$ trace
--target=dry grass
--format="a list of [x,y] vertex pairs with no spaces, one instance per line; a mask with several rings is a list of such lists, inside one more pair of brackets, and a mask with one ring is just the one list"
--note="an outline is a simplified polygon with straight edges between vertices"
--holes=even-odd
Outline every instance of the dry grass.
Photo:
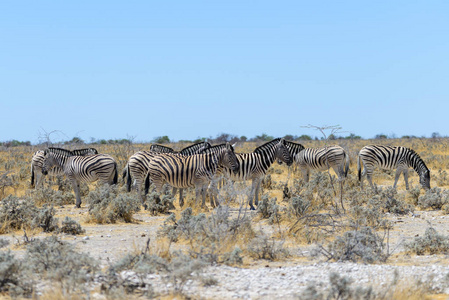
[[[301,142],[306,147],[320,147],[337,144],[346,149],[350,156],[350,176],[355,178],[357,174],[356,160],[358,152],[363,146],[371,144],[378,144],[410,147],[419,154],[431,171],[431,187],[437,186],[444,190],[449,188],[449,153],[449,139],[417,139],[355,140],[316,141]],[[18,196],[29,194],[30,172],[30,165],[32,154],[39,148],[22,146],[14,148],[0,148],[0,175],[7,173],[8,180],[11,184],[1,189],[0,197],[12,194]],[[253,226],[256,232],[259,228],[264,228],[270,236],[282,241],[287,249],[295,249],[308,246],[313,241],[322,240],[331,240],[333,236],[325,235],[321,229],[313,227],[302,227],[295,236],[288,232],[291,227],[292,219],[284,216],[278,224],[268,224],[268,221],[260,218],[253,218]],[[299,170],[274,163],[269,172],[272,179],[272,189],[263,190],[271,198],[276,197],[278,205],[283,209],[288,209],[288,202],[283,201],[283,187],[286,183],[290,188],[294,181],[302,179]],[[118,160],[119,176],[130,155],[140,150],[149,150],[150,144],[133,144],[129,145],[92,145],[101,153],[109,153]],[[169,259],[172,249],[185,249],[189,247],[189,241],[183,240],[173,244],[166,238],[152,240],[150,244],[150,253]],[[396,286],[391,298],[396,299],[428,299],[438,299],[438,295],[426,296],[426,290],[417,290],[417,287],[403,283]],[[208,211],[201,209],[200,204],[195,205],[195,191],[191,189],[184,192],[185,206],[181,209],[178,203],[178,194],[174,203],[176,208],[173,212],[178,221],[181,216],[182,210],[189,206],[192,207],[194,216],[204,212],[208,217],[213,212],[207,200]],[[57,207],[56,217],[61,220],[67,215],[83,225],[96,226],[88,222],[88,212],[84,203],[82,210],[75,210],[74,203],[61,208]],[[232,239],[222,241],[220,253],[229,252],[236,246],[245,249],[254,235],[249,234],[236,236]],[[392,186],[394,181],[394,172],[379,170],[375,170],[373,180],[378,186]],[[405,191],[404,179],[401,175],[398,184],[398,190],[408,203],[416,205],[415,200],[411,194]],[[236,152],[250,152],[263,143],[248,142],[239,144],[235,147]],[[66,299],[67,295],[63,295],[60,290],[46,292],[44,299]],[[230,202],[233,217],[239,215],[240,201],[247,196],[243,196],[239,200]],[[411,187],[419,186],[419,178],[412,169],[409,173],[409,182]],[[404,258],[405,253],[400,253],[392,259],[398,262],[403,261],[407,264],[413,264],[413,260]],[[258,265],[258,260],[245,255],[243,266]],[[180,150],[189,145],[176,143],[166,145],[176,150]],[[9,224],[5,221],[0,227],[0,234],[4,234]],[[296,261],[304,258],[292,255],[287,261]],[[97,189],[97,185],[93,183],[88,186],[90,191]],[[246,207],[242,209],[241,214],[250,214]],[[350,190],[349,186],[356,183],[347,183],[345,190]],[[142,215],[149,215],[148,211],[142,211]],[[23,231],[17,231],[16,235],[23,235]],[[424,190],[419,190],[420,195],[424,195]],[[349,209],[349,203],[345,202],[345,207]],[[313,204],[318,205],[320,201],[316,200]],[[249,190],[241,188],[241,193]],[[49,185],[48,178],[44,184]],[[365,180],[364,187],[369,186]],[[332,169],[329,174],[335,175]],[[52,185],[52,189],[56,189],[56,185]],[[33,235],[38,233],[33,231]]]

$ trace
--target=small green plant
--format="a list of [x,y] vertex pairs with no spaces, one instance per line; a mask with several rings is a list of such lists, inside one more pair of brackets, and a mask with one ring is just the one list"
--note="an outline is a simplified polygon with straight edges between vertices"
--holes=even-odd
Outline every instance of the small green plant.
[[49,204],[62,206],[63,205],[69,205],[75,203],[75,197],[72,190],[68,191],[59,191],[53,190],[50,186],[45,188],[41,188],[29,191],[29,195],[31,199],[32,198],[37,205]]
[[26,251],[25,260],[32,271],[43,279],[47,279],[53,281],[58,282],[65,291],[69,292],[81,288],[82,284],[93,281],[95,272],[98,270],[98,263],[92,258],[86,254],[82,254],[75,251],[72,245],[61,241],[56,236],[52,236],[41,240],[36,239],[29,244]]
[[34,217],[38,214],[38,208],[34,204],[32,200],[28,198],[19,198],[15,196],[9,195],[0,202],[0,224],[3,224],[0,228],[0,233],[5,233],[23,228],[27,229],[33,227],[33,221]]
[[423,237],[415,237],[413,241],[405,244],[405,248],[409,251],[414,253],[418,255],[431,254],[429,255],[438,254],[447,254],[449,249],[449,237],[440,234],[432,227],[430,226],[426,229]]
[[62,225],[59,231],[64,233],[73,235],[77,235],[85,233],[85,231],[78,222],[66,216],[62,222]]
[[22,261],[16,259],[13,254],[9,251],[6,252],[0,251],[0,293],[9,293],[9,295],[13,297],[24,296],[29,297],[32,293],[34,289],[34,285],[31,279],[31,275],[26,267]]
[[54,217],[55,213],[55,210],[53,206],[48,205],[44,205],[37,213],[33,219],[32,223],[33,227],[38,227],[42,228],[44,232],[52,232],[57,230],[59,226],[58,225],[58,219]]
[[436,187],[429,190],[423,195],[418,198],[418,205],[423,209],[441,209],[444,205],[449,203],[449,192],[446,190],[442,191],[440,187]]
[[89,221],[95,222],[100,224],[107,223],[115,223],[119,220],[126,222],[133,222],[133,214],[140,210],[141,200],[133,193],[128,194],[120,193],[116,186],[103,185],[99,188],[90,192],[87,198],[89,205]]
[[154,215],[161,214],[167,214],[171,210],[175,209],[174,202],[174,197],[171,192],[167,184],[160,195],[153,189],[151,193],[147,194],[144,205],[145,209],[149,211]]
[[389,255],[387,251],[388,247],[383,238],[379,236],[369,227],[363,227],[359,230],[351,230],[346,232],[342,235],[336,237],[334,241],[330,242],[327,247],[319,246],[318,251],[330,260],[331,259],[337,261],[351,261],[355,262],[360,261],[367,263],[382,262],[386,261]]
[[263,194],[257,208],[257,213],[264,219],[268,219],[269,223],[270,224],[279,223],[281,218],[281,209],[279,205],[277,203],[277,198],[273,198],[269,199],[269,195],[267,194]]
[[269,237],[265,232],[259,231],[257,235],[252,239],[248,245],[247,250],[250,256],[257,259],[275,260],[287,257],[289,254],[288,250],[284,246],[284,240],[277,240],[273,237]]

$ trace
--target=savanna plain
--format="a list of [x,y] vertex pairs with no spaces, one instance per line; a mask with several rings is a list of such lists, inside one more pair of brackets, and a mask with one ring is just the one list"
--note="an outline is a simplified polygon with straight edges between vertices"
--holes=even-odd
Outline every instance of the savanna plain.
[[[45,145],[0,146],[0,292],[3,298],[65,299],[270,299],[276,298],[287,299],[447,299],[449,292],[449,138],[408,138],[400,139],[353,140],[349,139],[298,141],[307,148],[341,145],[350,156],[350,171],[342,186],[332,170],[311,173],[309,182],[305,183],[297,166],[273,163],[263,181],[259,204],[256,210],[250,211],[246,201],[251,189],[251,182],[224,182],[218,193],[219,207],[213,208],[207,200],[207,209],[196,203],[194,189],[185,191],[186,203],[180,208],[178,198],[168,187],[159,198],[151,191],[143,202],[136,191],[127,192],[121,173],[131,155],[140,150],[148,150],[151,144],[118,143],[62,145],[67,149],[94,147],[101,153],[111,154],[117,162],[120,177],[117,185],[81,184],[82,208],[75,208],[75,196],[70,183],[62,176],[46,176],[43,186],[36,189],[30,186],[30,166],[33,153]],[[371,189],[366,179],[362,190],[357,175],[357,155],[362,146],[376,144],[410,147],[417,152],[431,171],[431,189],[426,191],[421,188],[418,175],[413,170],[409,171],[410,189],[406,190],[402,175],[396,189],[392,188],[395,171],[374,169],[375,190]],[[234,150],[239,153],[252,152],[263,141],[238,143]],[[186,143],[164,144],[177,150],[190,145]]]

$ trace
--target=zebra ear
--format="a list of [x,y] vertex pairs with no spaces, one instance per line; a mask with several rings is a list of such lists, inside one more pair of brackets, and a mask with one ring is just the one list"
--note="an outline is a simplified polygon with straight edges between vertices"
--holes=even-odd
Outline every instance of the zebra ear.
[[237,144],[238,143],[235,143],[231,145],[233,146],[231,147],[235,148]]
[[285,139],[283,138],[281,138],[280,143],[284,145],[285,145]]

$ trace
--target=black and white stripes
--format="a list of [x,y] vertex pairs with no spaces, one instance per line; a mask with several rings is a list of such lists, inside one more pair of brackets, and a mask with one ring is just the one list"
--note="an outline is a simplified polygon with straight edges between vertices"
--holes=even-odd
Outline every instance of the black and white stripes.
[[[31,187],[39,188],[43,181],[42,167],[45,157],[44,150],[37,150],[33,155],[31,165]],[[54,151],[59,151],[60,154],[67,156],[73,156],[71,155],[80,156],[84,156],[89,155],[98,154],[98,152],[95,148],[91,148],[77,149],[70,151],[65,149],[59,148],[50,147],[49,149],[54,149]],[[63,171],[60,167],[56,166],[48,170],[48,174],[53,175],[63,175]]]
[[179,155],[167,153],[156,156],[152,159],[149,165],[148,173],[145,180],[145,185],[146,191],[149,187],[150,181],[154,184],[158,193],[160,193],[164,184],[167,183],[174,187],[179,188],[196,187],[196,196],[197,202],[201,194],[202,197],[202,206],[205,206],[206,189],[219,166],[225,167],[234,171],[238,171],[239,165],[232,146],[228,144],[217,152],[207,152],[203,154],[199,154],[188,156]]
[[302,172],[305,181],[308,182],[310,170],[326,170],[332,168],[337,175],[340,181],[343,181],[346,177],[349,170],[349,162],[350,164],[349,156],[343,148],[339,146],[327,146],[329,147],[317,148],[306,148],[295,155],[295,161],[298,165]]
[[72,153],[63,149],[48,148],[44,152],[45,157],[42,168],[42,174],[47,174],[50,169],[55,166],[61,168],[66,176],[72,183],[76,198],[76,207],[80,207],[81,201],[79,188],[80,182],[92,182],[98,180],[104,183],[113,184],[117,184],[117,163],[109,154],[98,154],[86,156],[76,156]]
[[[373,189],[372,176],[375,165],[383,169],[396,169],[395,180],[393,187],[396,187],[400,174],[403,173],[407,191],[409,189],[408,180],[408,168],[413,168],[419,176],[419,182],[424,189],[430,189],[430,172],[424,162],[414,150],[404,147],[397,147],[378,145],[370,145],[362,148],[359,153],[357,163],[358,175],[362,188],[364,176],[365,176]],[[362,173],[362,169],[364,165],[364,169]]]

